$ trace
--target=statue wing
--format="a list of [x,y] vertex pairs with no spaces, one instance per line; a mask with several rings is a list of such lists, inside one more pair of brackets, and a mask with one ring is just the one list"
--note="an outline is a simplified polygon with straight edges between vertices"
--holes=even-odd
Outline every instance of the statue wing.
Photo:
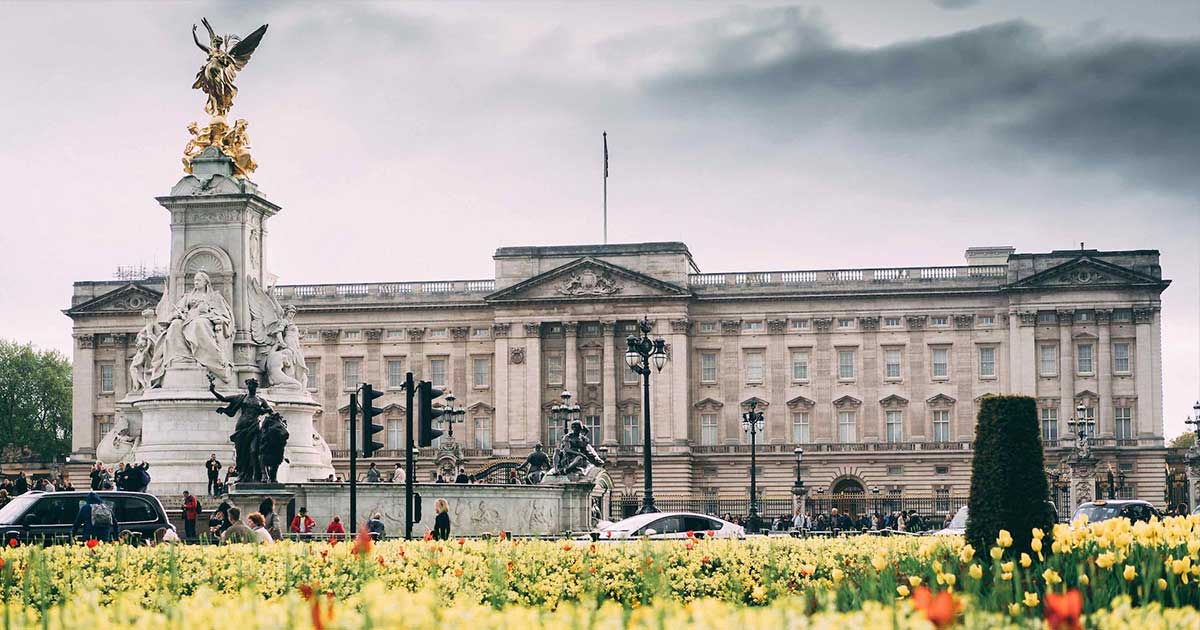
[[250,276],[248,284],[248,302],[251,318],[251,324],[250,329],[252,341],[257,344],[264,345],[271,343],[271,334],[283,317],[283,310],[276,299],[265,290],[256,278]]
[[269,25],[263,25],[240,41],[230,49],[229,53],[234,58],[239,70],[244,67],[258,46]]

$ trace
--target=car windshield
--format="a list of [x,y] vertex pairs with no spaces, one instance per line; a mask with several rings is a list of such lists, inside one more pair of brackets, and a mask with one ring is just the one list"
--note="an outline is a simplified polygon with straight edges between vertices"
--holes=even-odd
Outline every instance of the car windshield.
[[947,528],[952,529],[965,529],[967,524],[968,512],[967,508],[965,505],[957,512]]
[[38,499],[34,496],[21,496],[14,499],[2,508],[0,508],[0,524],[17,524],[18,519],[26,510],[30,506]]
[[1086,504],[1079,507],[1075,513],[1072,520],[1076,519],[1081,515],[1085,515],[1089,523],[1107,520],[1118,516],[1120,510],[1119,506],[1108,504],[1102,505],[1090,504]]

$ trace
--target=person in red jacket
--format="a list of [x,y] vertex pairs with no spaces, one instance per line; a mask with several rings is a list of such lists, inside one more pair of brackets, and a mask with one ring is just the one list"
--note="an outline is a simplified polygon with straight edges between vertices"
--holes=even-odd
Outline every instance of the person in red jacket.
[[201,507],[197,498],[185,490],[183,493],[183,502],[182,506],[185,528],[185,539],[189,541],[195,539],[197,535],[196,528],[196,523],[200,513]]
[[307,534],[312,533],[317,524],[307,513],[306,507],[301,507],[297,515],[292,520],[290,526],[290,531],[294,533],[303,534]]
[[326,529],[326,533],[330,535],[330,539],[339,541],[342,540],[345,532],[343,525],[340,520],[340,516],[335,515],[329,524]]

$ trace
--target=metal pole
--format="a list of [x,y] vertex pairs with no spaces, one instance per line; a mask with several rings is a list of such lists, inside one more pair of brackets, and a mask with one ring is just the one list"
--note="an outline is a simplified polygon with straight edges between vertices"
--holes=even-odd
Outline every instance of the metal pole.
[[405,450],[405,539],[412,539],[414,499],[414,478],[415,472],[413,468],[414,458],[413,454],[414,446],[413,434],[414,428],[414,380],[412,372],[407,372],[405,377],[406,407]]
[[356,473],[356,461],[357,457],[356,448],[356,442],[358,407],[358,393],[356,390],[351,396],[350,401],[349,436],[350,458],[350,467],[349,471],[350,479],[350,521],[352,525],[352,529],[355,527],[357,503],[356,498],[357,484]]
[[749,415],[750,419],[751,451],[750,491],[749,524],[751,533],[758,533],[758,515],[756,493],[756,420],[752,410]]
[[608,244],[607,229],[607,192],[608,162],[607,134],[606,132],[603,133],[604,155],[603,184],[603,240],[604,244]]
[[650,373],[649,360],[643,355],[642,367],[643,383],[643,454],[644,484],[643,503],[639,513],[648,513],[659,512],[655,505],[653,491],[651,453],[650,394]]

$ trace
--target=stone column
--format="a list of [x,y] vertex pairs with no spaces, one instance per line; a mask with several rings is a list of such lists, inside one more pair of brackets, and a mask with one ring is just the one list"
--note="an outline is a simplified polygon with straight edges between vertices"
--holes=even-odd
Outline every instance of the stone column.
[[828,333],[832,323],[832,318],[812,318],[811,323],[817,331],[810,368],[810,380],[814,389],[814,400],[818,402],[812,411],[810,417],[810,437],[812,442],[833,443],[837,441],[836,415],[828,402],[833,400],[834,383],[837,379],[837,358],[832,347],[831,337]]
[[[541,439],[542,421],[542,414],[541,351],[540,336],[541,326],[540,322],[524,322],[523,327],[525,339],[525,361],[526,384],[525,408],[518,413],[523,414],[524,437],[527,444],[533,444]],[[554,445],[545,445],[550,449]]]
[[387,380],[386,367],[383,363],[381,341],[383,334],[383,329],[379,328],[364,329],[362,333],[365,344],[364,361],[361,374],[362,382],[371,383],[375,389],[383,391],[387,389]]
[[672,433],[673,442],[677,445],[687,446],[689,438],[689,423],[691,404],[689,374],[690,376],[690,335],[691,321],[685,318],[671,320],[671,334],[668,339],[670,348],[669,368]]
[[[1152,308],[1137,308],[1133,313],[1135,328],[1135,359],[1136,363],[1134,375],[1137,394],[1137,407],[1134,420],[1139,424],[1139,434],[1162,437],[1161,396],[1161,381],[1155,381],[1155,360],[1161,346],[1156,344],[1151,325],[1154,318]],[[1156,401],[1160,414],[1156,415]]]
[[72,377],[73,382],[72,393],[72,452],[87,459],[95,455],[96,431],[94,412],[95,396],[95,335],[89,334],[76,335],[76,342],[74,351]]
[[510,426],[515,426],[515,415],[510,415],[512,408],[509,403],[511,389],[509,363],[509,339],[510,325],[506,323],[495,323],[492,327],[494,342],[493,364],[494,368],[494,402],[495,406],[494,427],[494,450],[497,455],[502,455],[502,449],[508,449],[513,440]]
[[1074,388],[1075,366],[1075,357],[1072,336],[1073,315],[1075,311],[1060,309],[1057,313],[1057,319],[1059,327],[1059,358],[1060,416],[1073,417],[1075,410],[1075,392]]
[[603,404],[602,415],[602,423],[603,445],[615,448],[618,444],[617,409],[617,391],[623,379],[624,360],[618,346],[619,334],[615,339],[609,336],[617,331],[616,322],[611,320],[599,322],[602,351],[602,400]]
[[1110,337],[1109,322],[1111,311],[1097,310],[1095,314],[1098,338],[1094,358],[1094,369],[1098,390],[1098,406],[1096,411],[1097,431],[1097,436],[1104,438],[1115,438],[1115,415],[1112,403],[1112,365],[1110,347]]
[[428,380],[431,375],[427,374],[426,358],[423,340],[426,332],[425,327],[409,327],[406,331],[409,344],[408,353],[410,370],[414,375],[414,380]]
[[1010,381],[1014,394],[1037,396],[1037,381],[1040,359],[1035,339],[1037,313],[1032,311],[1010,313],[1009,320],[1010,339],[1009,348],[1009,359]]
[[578,369],[578,322],[562,322],[565,340],[564,357],[564,390],[569,391],[574,395],[574,403],[582,405],[582,390],[581,385],[584,379],[580,377]]
[[114,355],[114,400],[121,400],[128,393],[130,385],[129,380],[129,367],[130,357],[128,353],[130,337],[123,333],[113,333]]

